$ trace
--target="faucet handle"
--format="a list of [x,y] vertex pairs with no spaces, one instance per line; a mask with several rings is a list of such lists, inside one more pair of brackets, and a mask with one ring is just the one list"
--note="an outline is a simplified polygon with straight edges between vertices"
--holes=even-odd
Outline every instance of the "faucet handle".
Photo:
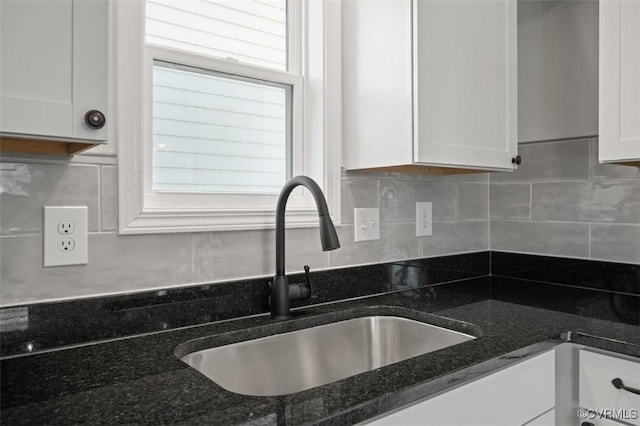
[[313,290],[312,283],[310,277],[309,270],[309,266],[305,264],[304,268],[306,279],[306,283],[292,284],[288,284],[288,295],[290,300],[299,300],[308,299],[312,296]]
[[310,293],[309,296],[310,298],[313,294],[313,287],[312,282],[310,276],[310,269],[309,265],[304,265],[304,267],[303,267],[305,272],[306,282],[309,288]]

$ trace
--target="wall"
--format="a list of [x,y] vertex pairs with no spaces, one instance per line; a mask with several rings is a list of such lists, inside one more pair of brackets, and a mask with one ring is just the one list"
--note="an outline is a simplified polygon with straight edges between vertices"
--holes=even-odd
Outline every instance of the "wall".
[[[117,157],[110,152],[113,146],[96,149],[101,155],[84,155],[75,157],[70,162],[43,158],[3,158],[0,181],[0,306],[142,290],[270,275],[274,273],[274,232],[270,230],[121,236],[117,234]],[[337,229],[343,247],[333,252],[321,252],[317,229],[295,229],[287,232],[287,271],[301,271],[304,264],[319,269],[466,252],[488,250],[488,179],[487,174],[439,177],[393,174],[344,173],[342,186],[343,224]],[[89,261],[88,265],[42,268],[42,209],[43,205],[85,205],[89,207]],[[380,207],[382,240],[354,243],[353,207]],[[415,238],[415,201],[433,201],[433,237]]]
[[585,139],[520,145],[519,150],[524,162],[519,170],[512,174],[491,174],[490,179],[490,245],[492,250],[583,258],[640,264],[640,168],[627,166],[602,164],[598,163],[597,139]]
[[555,140],[573,137],[585,137],[598,134],[599,0],[564,1],[528,0],[518,2],[518,116],[518,138],[520,142]]

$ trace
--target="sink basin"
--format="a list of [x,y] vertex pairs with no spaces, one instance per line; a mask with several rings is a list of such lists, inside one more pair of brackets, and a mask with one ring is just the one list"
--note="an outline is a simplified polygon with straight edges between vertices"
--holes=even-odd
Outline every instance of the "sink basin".
[[190,353],[180,359],[229,391],[245,395],[266,396],[286,395],[319,386],[473,339],[474,336],[409,319],[391,316],[367,316],[212,348]]

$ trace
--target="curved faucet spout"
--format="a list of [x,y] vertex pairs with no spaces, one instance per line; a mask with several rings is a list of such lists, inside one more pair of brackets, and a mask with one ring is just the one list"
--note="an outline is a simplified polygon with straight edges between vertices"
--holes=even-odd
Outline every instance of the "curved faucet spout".
[[273,319],[282,319],[290,317],[290,304],[288,284],[285,273],[285,211],[288,198],[294,188],[301,185],[307,187],[314,198],[319,217],[320,235],[323,251],[338,249],[340,245],[335,228],[331,220],[325,198],[318,184],[307,176],[296,176],[288,181],[283,187],[278,199],[276,209],[276,273],[271,290],[271,314]]

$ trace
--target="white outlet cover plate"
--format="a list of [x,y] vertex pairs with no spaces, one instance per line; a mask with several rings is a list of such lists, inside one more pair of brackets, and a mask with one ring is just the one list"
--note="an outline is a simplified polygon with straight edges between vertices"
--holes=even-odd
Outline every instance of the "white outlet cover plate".
[[432,202],[416,202],[416,237],[427,236],[432,236]]
[[356,242],[374,240],[380,240],[380,229],[379,208],[354,208],[354,227],[355,233],[354,238]]
[[[43,250],[44,256],[44,267],[88,264],[88,210],[87,206],[44,206],[44,245]],[[61,222],[73,224],[73,232],[66,234],[61,234],[58,229]],[[59,248],[61,240],[73,239],[73,249],[69,251],[64,251]]]

